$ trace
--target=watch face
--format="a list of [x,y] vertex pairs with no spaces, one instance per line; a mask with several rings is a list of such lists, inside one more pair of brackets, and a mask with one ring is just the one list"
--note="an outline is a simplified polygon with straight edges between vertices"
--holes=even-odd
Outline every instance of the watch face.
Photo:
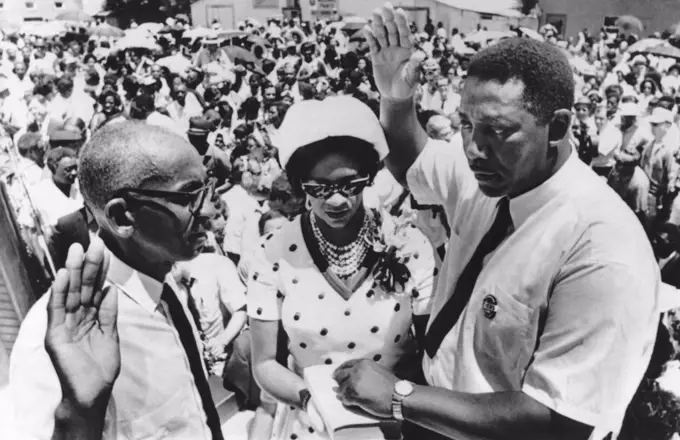
[[410,382],[406,381],[400,381],[395,384],[395,389],[396,393],[403,396],[407,396],[413,392],[413,386]]

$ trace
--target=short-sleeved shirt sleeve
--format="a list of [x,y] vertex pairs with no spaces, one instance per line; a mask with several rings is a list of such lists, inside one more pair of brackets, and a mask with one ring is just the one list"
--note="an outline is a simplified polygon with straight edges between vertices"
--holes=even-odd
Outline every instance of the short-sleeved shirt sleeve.
[[449,142],[438,140],[430,139],[423,150],[409,169],[406,178],[408,187],[416,201],[423,205],[439,205],[446,206],[447,210],[456,206],[458,193],[460,194],[467,180],[472,176],[463,149],[461,136],[457,135]]
[[522,390],[528,395],[561,415],[590,426],[607,427],[607,431],[618,432],[621,417],[635,392],[640,379],[646,370],[654,344],[659,317],[658,307],[648,299],[655,296],[654,267],[632,269],[623,263],[582,260],[566,264],[559,275],[548,305],[545,327],[532,363],[527,370]]
[[259,248],[254,253],[249,261],[247,289],[247,309],[249,317],[265,321],[275,321],[281,319],[281,309],[283,301],[283,297],[278,286],[278,262],[280,258],[280,249],[284,242],[279,230],[262,238]]
[[218,279],[220,300],[231,314],[232,314],[246,306],[246,287],[240,277],[239,271],[230,259],[224,257],[223,263],[226,267],[218,273]]
[[434,293],[435,263],[434,249],[423,234],[416,229],[409,230],[409,253],[411,256],[408,263],[408,267],[411,273],[412,289],[412,309],[414,315],[429,315],[431,299]]

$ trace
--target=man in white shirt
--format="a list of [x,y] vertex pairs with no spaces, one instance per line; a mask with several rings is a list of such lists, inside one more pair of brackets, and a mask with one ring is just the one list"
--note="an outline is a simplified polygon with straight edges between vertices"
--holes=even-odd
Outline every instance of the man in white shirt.
[[507,39],[480,52],[470,64],[461,102],[461,138],[450,144],[429,140],[416,120],[413,97],[418,71],[404,11],[387,6],[374,14],[368,39],[382,99],[381,117],[391,149],[386,163],[397,179],[407,184],[418,203],[443,205],[452,230],[436,293],[424,343],[423,368],[427,387],[402,381],[370,360],[352,360],[335,371],[341,400],[379,416],[408,420],[429,433],[406,433],[406,438],[505,439],[604,439],[610,432],[616,437],[626,410],[648,365],[659,321],[659,271],[652,250],[639,221],[612,190],[578,159],[567,139],[574,96],[572,68],[556,47],[529,39]]
[[[222,439],[219,418],[210,394],[196,325],[192,318],[192,303],[187,284],[176,279],[170,272],[175,262],[191,260],[198,255],[215,212],[213,203],[214,185],[208,181],[199,155],[188,142],[166,130],[145,124],[125,122],[106,126],[97,131],[81,153],[79,175],[85,199],[100,227],[101,240],[96,238],[84,258],[82,248],[77,244],[70,249],[65,268],[59,272],[52,290],[33,306],[22,325],[11,358],[9,387],[15,416],[11,424],[13,434],[5,438],[30,439],[133,439],[158,437],[180,439]],[[96,277],[104,278],[111,289],[102,293],[97,287]],[[110,256],[110,268],[103,263]]]

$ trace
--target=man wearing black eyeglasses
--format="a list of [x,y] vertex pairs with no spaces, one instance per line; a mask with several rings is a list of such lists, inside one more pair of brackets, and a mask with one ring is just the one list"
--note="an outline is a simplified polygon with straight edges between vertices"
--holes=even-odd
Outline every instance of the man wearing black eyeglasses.
[[16,417],[10,435],[3,438],[128,439],[161,436],[165,438],[222,439],[220,421],[208,385],[198,327],[194,320],[197,310],[189,290],[192,284],[185,275],[173,277],[171,270],[176,262],[191,260],[199,254],[215,211],[213,203],[215,181],[208,178],[199,154],[187,141],[162,128],[140,123],[127,122],[103,127],[82,150],[78,175],[85,201],[100,226],[99,238],[94,236],[86,254],[78,243],[70,248],[65,268],[59,271],[50,293],[34,305],[23,323],[11,360],[10,381]]

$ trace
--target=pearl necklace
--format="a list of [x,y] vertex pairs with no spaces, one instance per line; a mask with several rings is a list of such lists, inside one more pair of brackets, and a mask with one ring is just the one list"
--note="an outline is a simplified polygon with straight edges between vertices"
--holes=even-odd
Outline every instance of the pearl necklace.
[[365,214],[363,223],[356,238],[351,242],[346,245],[340,246],[333,244],[326,239],[319,227],[315,215],[310,212],[312,230],[319,246],[321,253],[328,263],[330,270],[342,279],[346,279],[358,272],[369,250],[370,245],[368,238],[372,221],[368,214]]

